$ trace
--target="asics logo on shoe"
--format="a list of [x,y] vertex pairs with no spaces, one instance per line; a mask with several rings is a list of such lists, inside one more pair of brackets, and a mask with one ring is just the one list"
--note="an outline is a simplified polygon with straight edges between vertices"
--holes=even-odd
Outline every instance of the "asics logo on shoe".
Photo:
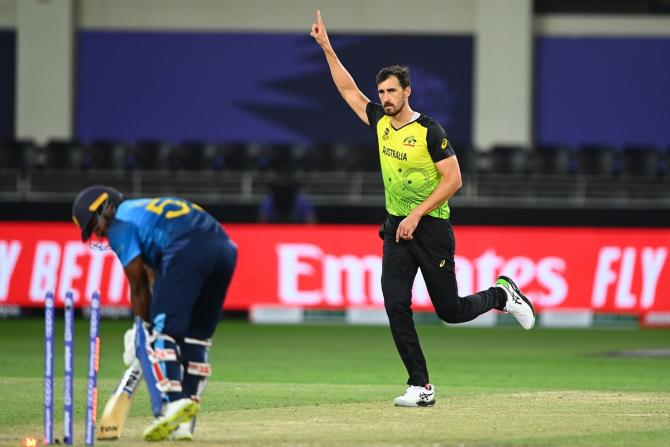
[[503,310],[511,314],[525,330],[531,329],[534,325],[535,321],[535,311],[532,304],[521,292],[514,282],[508,278],[501,275],[496,282],[497,286],[503,289],[507,296],[507,300]]
[[419,394],[420,399],[426,401],[430,401],[434,394],[434,392],[427,393],[423,393],[423,392]]

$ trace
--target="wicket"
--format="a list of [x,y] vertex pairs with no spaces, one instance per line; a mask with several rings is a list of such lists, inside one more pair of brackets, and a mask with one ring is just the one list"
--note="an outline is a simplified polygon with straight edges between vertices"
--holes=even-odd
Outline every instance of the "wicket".
[[44,384],[44,435],[43,440],[44,444],[53,444],[53,371],[54,361],[53,357],[54,339],[54,320],[55,314],[53,293],[49,292],[45,298],[45,347],[44,351],[45,355]]
[[92,297],[91,301],[90,316],[89,341],[88,376],[86,413],[85,424],[85,445],[93,445],[95,438],[95,427],[97,411],[97,378],[99,367],[99,348],[100,344],[99,333],[99,318],[100,298],[99,293],[95,292]]
[[[93,292],[91,299],[89,333],[89,346],[85,433],[85,445],[94,445],[95,426],[97,409],[97,377],[99,366],[99,320],[100,298],[99,292]],[[74,398],[74,305],[73,292],[67,291],[64,301],[64,423],[63,444],[69,445],[73,444],[74,412],[73,408]],[[45,342],[44,353],[45,357],[44,380],[44,429],[43,444],[48,445],[54,444],[53,429],[53,410],[54,392],[53,388],[54,374],[54,339],[55,305],[53,292],[47,292],[45,299]]]
[[73,438],[73,393],[74,389],[73,384],[73,370],[74,348],[73,344],[74,336],[74,311],[73,294],[69,291],[66,295],[64,305],[64,425],[63,444],[72,444]]

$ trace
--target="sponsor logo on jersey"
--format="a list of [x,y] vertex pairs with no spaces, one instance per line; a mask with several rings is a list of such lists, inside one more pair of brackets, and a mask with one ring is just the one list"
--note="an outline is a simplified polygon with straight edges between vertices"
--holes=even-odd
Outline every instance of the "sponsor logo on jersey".
[[442,140],[441,147],[442,151],[445,151],[445,153],[447,148],[449,145],[449,143],[446,137]]
[[390,130],[387,126],[387,129],[386,127],[382,136],[382,140],[388,140],[390,136]]
[[382,150],[382,153],[387,156],[395,158],[402,161],[406,161],[408,160],[407,153],[397,151],[388,147],[384,146]]
[[409,136],[404,139],[402,144],[405,146],[407,146],[414,147],[416,143],[416,140],[414,136]]

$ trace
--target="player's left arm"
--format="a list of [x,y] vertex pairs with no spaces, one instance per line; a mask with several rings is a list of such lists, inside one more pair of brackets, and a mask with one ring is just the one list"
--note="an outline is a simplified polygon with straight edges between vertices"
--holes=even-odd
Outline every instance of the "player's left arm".
[[462,184],[460,169],[457,160],[455,156],[451,156],[434,164],[442,176],[433,192],[406,217],[402,220],[397,229],[396,236],[396,243],[400,238],[410,240],[422,216],[426,215],[443,204],[448,200],[461,188]]
[[421,217],[431,212],[435,209],[441,206],[453,196],[462,186],[462,182],[460,170],[456,156],[451,156],[434,164],[442,177],[434,190],[428,198],[412,211]]
[[124,269],[130,285],[131,302],[134,314],[141,317],[145,321],[150,321],[150,312],[151,294],[148,275],[145,269],[143,257],[140,254],[127,264]]
[[460,169],[457,159],[444,130],[437,122],[431,120],[428,124],[428,129],[426,138],[428,150],[441,177],[432,193],[409,214],[399,225],[396,232],[396,243],[401,239],[411,240],[421,218],[442,205],[454,195],[462,187],[462,181]]

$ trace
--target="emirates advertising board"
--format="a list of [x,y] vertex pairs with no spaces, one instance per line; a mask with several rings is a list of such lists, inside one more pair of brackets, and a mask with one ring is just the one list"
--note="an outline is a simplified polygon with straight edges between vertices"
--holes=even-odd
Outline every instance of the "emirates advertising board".
[[[539,312],[550,310],[587,310],[596,312],[644,315],[649,312],[670,312],[670,263],[668,259],[670,229],[631,229],[465,226],[455,228],[457,247],[456,265],[460,296],[467,295],[490,286],[500,274],[511,276],[535,304]],[[329,309],[347,309],[357,307],[382,308],[383,300],[380,284],[382,245],[375,226],[369,225],[276,225],[239,224],[224,226],[239,247],[239,262],[224,307],[233,310],[246,310],[258,305]],[[57,305],[62,306],[65,292],[72,289],[77,307],[87,307],[92,291],[100,290],[103,307],[130,307],[129,291],[122,267],[112,251],[95,250],[80,242],[76,228],[71,223],[0,222],[0,306],[42,307],[46,291],[54,291]],[[433,310],[423,279],[419,273],[414,285],[413,306],[416,311]]]

